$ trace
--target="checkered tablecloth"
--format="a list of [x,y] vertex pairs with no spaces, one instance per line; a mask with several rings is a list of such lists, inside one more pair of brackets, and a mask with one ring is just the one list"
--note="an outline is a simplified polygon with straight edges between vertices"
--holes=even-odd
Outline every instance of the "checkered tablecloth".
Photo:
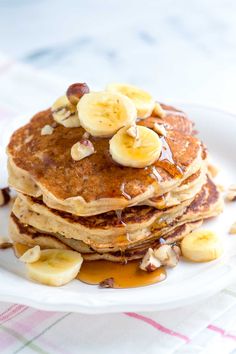
[[[19,304],[0,303],[0,353],[77,353],[85,354],[96,353],[107,353],[112,354],[129,353],[165,354],[169,353],[182,354],[204,353],[209,354],[218,354],[236,353],[236,284],[216,295],[199,303],[174,310],[158,312],[140,313],[126,312],[128,313],[97,315],[88,315],[72,313],[50,312],[41,311]],[[64,80],[52,77],[48,73],[40,72],[21,64],[0,56],[0,122],[2,127],[6,124],[11,125],[11,118],[22,113],[30,114],[50,104],[65,88],[69,83]],[[7,143],[8,136],[0,136],[1,144]],[[3,155],[0,155],[1,163],[5,161]]]

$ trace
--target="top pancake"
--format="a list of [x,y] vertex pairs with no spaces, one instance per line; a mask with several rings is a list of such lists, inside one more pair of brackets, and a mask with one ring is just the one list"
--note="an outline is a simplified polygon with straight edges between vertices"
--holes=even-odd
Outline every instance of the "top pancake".
[[[167,111],[166,117],[162,119],[155,117],[150,117],[137,123],[152,128],[155,121],[165,123],[168,132],[166,141],[163,140],[163,146],[161,158],[151,166],[139,169],[121,166],[114,162],[109,153],[109,139],[89,137],[95,148],[96,153],[80,161],[74,161],[71,157],[70,153],[72,145],[80,140],[85,132],[83,128],[67,128],[58,124],[51,135],[41,135],[41,129],[47,124],[55,124],[50,110],[43,111],[34,116],[29,123],[15,132],[11,138],[8,148],[9,160],[9,182],[17,191],[37,197],[42,195],[45,203],[50,207],[84,216],[97,214],[116,209],[122,209],[129,206],[139,204],[145,204],[145,200],[159,196],[171,190],[179,185],[187,178],[196,172],[202,166],[202,146],[199,140],[191,135],[192,129],[192,123],[185,114],[170,107],[162,105]],[[167,162],[173,159],[173,163]]]

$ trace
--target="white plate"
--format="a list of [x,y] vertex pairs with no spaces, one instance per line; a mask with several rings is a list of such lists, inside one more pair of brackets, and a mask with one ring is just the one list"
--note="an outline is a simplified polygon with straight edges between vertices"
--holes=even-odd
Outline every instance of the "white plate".
[[[224,288],[236,279],[236,236],[230,236],[227,232],[232,222],[236,220],[236,203],[228,203],[223,214],[216,218],[204,223],[204,227],[214,229],[225,239],[226,251],[221,259],[209,263],[195,264],[182,261],[175,269],[169,270],[167,279],[161,283],[141,288],[127,289],[100,289],[96,286],[89,286],[78,281],[74,281],[64,287],[56,288],[45,286],[31,282],[25,276],[24,267],[15,257],[12,250],[5,250],[0,253],[0,301],[15,302],[46,310],[69,311],[94,314],[111,312],[160,310],[178,307],[194,302],[211,295]],[[236,118],[230,114],[209,108],[186,104],[178,105],[184,109],[195,122],[201,137],[208,147],[214,163],[220,167],[220,173],[217,180],[226,187],[236,182]],[[10,211],[6,208],[0,211],[1,235],[7,235],[7,216]],[[0,150],[0,157],[4,152]]]

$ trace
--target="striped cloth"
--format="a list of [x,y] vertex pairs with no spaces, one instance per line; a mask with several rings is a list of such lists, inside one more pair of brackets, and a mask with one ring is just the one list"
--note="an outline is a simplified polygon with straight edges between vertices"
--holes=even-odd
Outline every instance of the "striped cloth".
[[[83,354],[98,353],[107,353],[111,354],[126,353],[168,354],[166,353],[185,354],[205,353],[210,354],[236,354],[236,283],[229,288],[212,297],[197,304],[178,309],[158,312],[140,313],[129,312],[117,314],[93,315],[86,315],[73,313],[51,312],[40,311],[23,305],[16,304],[0,303],[0,353],[43,353],[78,353]],[[23,112],[29,115],[50,104],[55,97],[59,95],[69,83],[63,80],[53,77],[46,73],[37,71],[22,64],[14,62],[0,55],[0,118],[3,129],[6,125],[11,129],[11,118]],[[6,144],[9,136],[4,134],[0,139],[1,144]],[[0,155],[1,165],[4,158],[2,151]],[[0,184],[4,182],[0,180]]]

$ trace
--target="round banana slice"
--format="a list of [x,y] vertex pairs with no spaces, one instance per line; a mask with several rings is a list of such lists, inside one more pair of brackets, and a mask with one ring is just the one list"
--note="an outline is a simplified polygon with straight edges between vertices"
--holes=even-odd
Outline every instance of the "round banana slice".
[[36,246],[27,250],[19,259],[21,261],[25,263],[32,263],[38,261],[40,258],[41,252],[40,247],[41,246],[37,245]]
[[80,126],[79,117],[78,119],[78,114],[76,111],[76,106],[72,105],[68,99],[66,95],[59,97],[54,103],[51,108],[52,114],[55,121],[60,124],[64,126],[69,128],[78,127]]
[[83,128],[92,135],[96,137],[108,137],[113,135],[119,129],[124,126],[130,125],[134,123],[137,117],[136,109],[132,101],[125,96],[118,93],[104,92],[91,92],[93,93],[86,94],[81,98],[77,106],[79,114],[80,123]]
[[79,253],[74,251],[69,250],[49,249],[47,250],[42,250],[40,256],[39,260],[33,263],[27,263],[26,265],[29,277],[33,280],[43,284],[54,286],[60,286],[65,284],[69,282],[74,279],[77,275],[80,269],[83,259]]
[[181,248],[183,256],[188,259],[195,262],[206,262],[211,261],[218,258],[222,255],[223,251],[223,244],[219,236],[215,233],[209,230],[197,230],[188,235],[182,240],[181,244]]
[[162,147],[161,141],[158,135],[152,130],[146,127],[142,126],[137,126],[137,131],[136,138],[130,134],[130,128],[125,127],[121,129],[114,135],[110,141],[110,152],[113,160],[122,165],[132,167],[138,168],[142,168],[150,165],[156,161],[160,155]]
[[152,112],[155,106],[155,102],[152,97],[149,93],[135,86],[126,84],[118,83],[113,83],[108,85],[106,89],[110,92],[117,92],[122,94],[128,97],[132,100],[135,105],[137,112],[138,118],[144,119],[151,115]]

